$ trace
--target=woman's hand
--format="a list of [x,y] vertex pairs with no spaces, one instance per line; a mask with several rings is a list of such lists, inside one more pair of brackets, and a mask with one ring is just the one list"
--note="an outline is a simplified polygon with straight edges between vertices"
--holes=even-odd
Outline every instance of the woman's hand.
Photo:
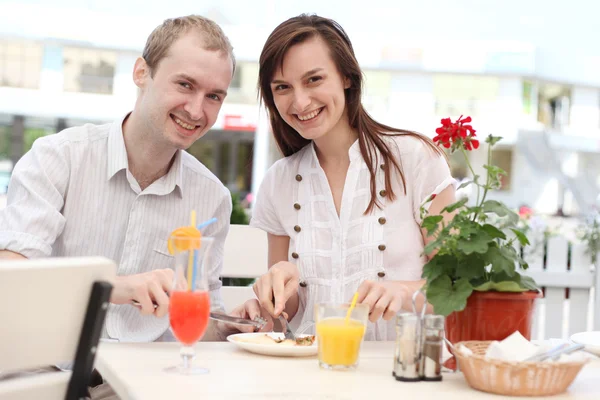
[[369,320],[374,323],[380,318],[382,318],[387,321],[392,319],[402,308],[403,303],[408,299],[411,293],[405,282],[399,281],[387,281],[383,282],[369,281],[365,281],[358,287],[358,294],[357,303],[367,304],[369,307]]
[[[265,309],[272,316],[277,317],[283,312],[289,299],[297,294],[299,283],[299,272],[296,265],[287,261],[280,261],[271,267],[267,273],[263,275],[254,283],[253,288],[261,307]],[[290,314],[291,319],[296,310]]]

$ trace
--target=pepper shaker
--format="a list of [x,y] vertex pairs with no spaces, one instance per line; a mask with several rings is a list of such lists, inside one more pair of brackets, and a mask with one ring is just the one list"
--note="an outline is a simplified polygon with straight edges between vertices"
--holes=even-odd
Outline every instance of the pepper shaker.
[[419,375],[424,381],[442,381],[441,369],[442,365],[442,356],[444,336],[444,317],[441,315],[425,315],[422,321],[423,327],[422,337],[423,345],[421,355]]
[[397,335],[394,362],[393,375],[397,381],[415,382],[420,380],[419,371],[419,365],[421,358],[421,324],[419,316],[413,313],[402,313],[397,315],[396,320],[396,325]]

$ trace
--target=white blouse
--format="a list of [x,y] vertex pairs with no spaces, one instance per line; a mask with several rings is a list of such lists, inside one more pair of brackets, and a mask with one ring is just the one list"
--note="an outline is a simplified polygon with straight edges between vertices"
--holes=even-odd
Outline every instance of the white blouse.
[[[299,308],[290,325],[300,332],[314,332],[314,305],[321,302],[349,302],[363,280],[378,281],[419,280],[425,260],[422,256],[424,244],[420,229],[420,205],[432,194],[440,192],[453,182],[446,159],[428,148],[420,139],[409,136],[389,136],[389,143],[393,153],[400,161],[407,187],[405,196],[399,175],[395,174],[391,184],[397,199],[390,201],[385,190],[383,169],[377,167],[377,195],[382,208],[375,207],[368,215],[364,214],[370,200],[370,175],[365,161],[360,154],[358,140],[349,148],[350,164],[346,179],[338,218],[327,178],[316,156],[314,144],[308,145],[295,154],[277,161],[268,171],[260,187],[253,210],[251,225],[274,235],[290,237],[288,260],[297,264],[300,272]],[[395,340],[395,320],[387,321],[381,319],[375,323],[368,324],[365,340]]]

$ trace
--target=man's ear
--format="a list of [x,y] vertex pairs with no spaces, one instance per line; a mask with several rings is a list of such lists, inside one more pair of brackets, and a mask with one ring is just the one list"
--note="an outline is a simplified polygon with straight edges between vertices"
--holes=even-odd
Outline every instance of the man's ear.
[[143,57],[138,57],[134,65],[133,74],[133,80],[135,84],[138,88],[142,89],[146,86],[147,80],[151,78],[151,73],[150,68]]

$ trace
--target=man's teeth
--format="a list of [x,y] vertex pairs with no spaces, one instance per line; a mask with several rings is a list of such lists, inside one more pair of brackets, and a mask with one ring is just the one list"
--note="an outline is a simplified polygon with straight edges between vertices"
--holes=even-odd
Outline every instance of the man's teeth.
[[299,115],[298,114],[298,118],[303,121],[306,121],[316,117],[320,112],[323,109],[321,108],[303,116]]
[[186,129],[191,130],[195,129],[195,127],[194,125],[190,125],[183,122],[179,119],[178,118],[174,118],[175,122]]

